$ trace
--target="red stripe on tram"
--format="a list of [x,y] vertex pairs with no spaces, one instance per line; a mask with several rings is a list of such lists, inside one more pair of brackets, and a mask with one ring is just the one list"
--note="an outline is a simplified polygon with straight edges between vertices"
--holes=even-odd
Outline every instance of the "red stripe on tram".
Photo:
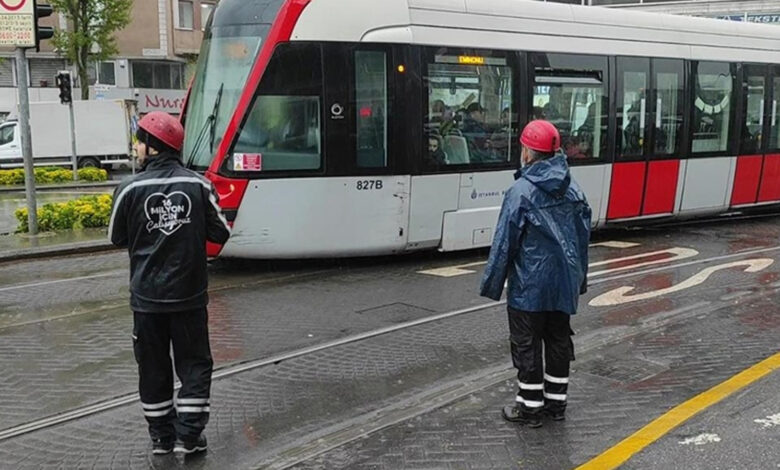
[[763,160],[763,156],[759,155],[751,155],[747,156],[738,156],[737,163],[732,193],[731,202],[731,206],[756,203],[757,199],[761,174]]
[[[238,131],[240,125],[250,106],[275,49],[278,44],[289,41],[293,30],[305,7],[309,4],[311,0],[287,0],[282,6],[267,36],[264,40],[257,58],[248,76],[246,84],[242,92],[232,116],[226,128],[223,138],[220,142],[215,157],[205,174],[214,184],[217,191],[220,195],[219,205],[224,209],[231,210],[238,210],[248,185],[249,180],[226,178],[218,175],[218,170],[228,155],[228,151]],[[211,257],[218,256],[222,249],[221,245],[207,243],[207,254]]]

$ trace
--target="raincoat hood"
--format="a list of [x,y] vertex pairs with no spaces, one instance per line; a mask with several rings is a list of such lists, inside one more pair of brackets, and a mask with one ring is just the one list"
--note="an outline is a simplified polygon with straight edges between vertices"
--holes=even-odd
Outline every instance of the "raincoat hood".
[[565,194],[571,183],[571,175],[568,164],[566,162],[566,157],[563,153],[559,153],[551,157],[537,161],[515,172],[515,180],[523,177],[543,191],[559,199]]
[[552,157],[537,161],[519,171],[517,177],[522,177],[526,179],[538,188],[558,199],[562,198],[566,194],[571,182],[570,172],[564,155],[559,153]]

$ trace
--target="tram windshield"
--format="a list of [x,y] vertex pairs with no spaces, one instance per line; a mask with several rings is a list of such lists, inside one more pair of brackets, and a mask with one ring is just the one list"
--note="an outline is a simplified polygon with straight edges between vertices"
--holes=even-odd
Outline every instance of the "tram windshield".
[[270,24],[246,24],[214,27],[203,41],[195,76],[187,106],[183,155],[188,166],[196,170],[205,171],[210,164],[241,94],[250,70],[257,56],[262,39],[268,32]]

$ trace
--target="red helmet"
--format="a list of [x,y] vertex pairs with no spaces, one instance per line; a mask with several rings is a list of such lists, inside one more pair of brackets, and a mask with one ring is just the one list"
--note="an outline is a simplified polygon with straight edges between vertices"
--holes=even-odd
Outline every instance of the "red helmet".
[[147,114],[138,122],[138,126],[149,134],[177,151],[181,151],[184,135],[184,131],[180,122],[175,118],[167,113],[159,111],[154,111]]
[[545,153],[550,153],[554,152],[560,148],[561,142],[560,135],[556,127],[548,121],[544,120],[534,120],[527,124],[522,133],[520,139],[521,144],[533,150]]

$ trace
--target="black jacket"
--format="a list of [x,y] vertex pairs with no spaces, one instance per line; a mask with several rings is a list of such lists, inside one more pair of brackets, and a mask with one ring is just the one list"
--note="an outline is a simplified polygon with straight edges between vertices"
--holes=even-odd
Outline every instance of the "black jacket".
[[208,304],[206,240],[224,245],[230,235],[230,228],[218,205],[218,196],[210,181],[198,174],[184,168],[179,156],[171,154],[162,154],[148,158],[143,172],[123,181],[115,190],[108,235],[111,242],[120,247],[128,247],[130,259],[130,277],[131,309],[136,312],[177,312],[202,308]]

